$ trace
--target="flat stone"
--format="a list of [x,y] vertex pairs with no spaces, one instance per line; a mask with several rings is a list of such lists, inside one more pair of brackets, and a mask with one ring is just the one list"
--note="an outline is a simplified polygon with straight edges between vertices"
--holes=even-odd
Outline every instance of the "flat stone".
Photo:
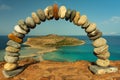
[[118,71],[118,69],[119,68],[110,66],[105,68],[97,66],[98,65],[93,65],[89,66],[90,71],[91,71],[95,74],[103,74],[110,73],[114,73]]
[[107,52],[109,47],[108,45],[103,45],[103,46],[96,48],[94,48],[94,54],[99,55],[99,54],[103,54]]
[[59,9],[57,4],[54,4],[53,7],[53,11],[55,20],[58,20],[59,18],[58,13]]
[[18,65],[17,63],[6,63],[4,66],[4,70],[10,71],[16,69]]
[[69,9],[68,9],[65,15],[65,19],[67,22],[70,18],[71,14],[72,11]]
[[32,14],[31,15],[33,20],[35,24],[40,24],[41,22],[37,14],[35,13],[37,12],[32,12]]
[[48,20],[53,19],[53,14],[54,16],[53,10],[53,6],[49,6],[47,7],[46,7],[44,11],[45,13],[45,15]]
[[88,28],[90,24],[91,23],[87,20],[81,27],[84,29]]
[[66,15],[67,10],[65,6],[61,6],[59,9],[59,10],[58,14],[61,19],[64,19],[65,17],[65,13]]
[[4,49],[8,52],[11,52],[16,53],[20,51],[21,50],[11,46],[8,46]]
[[20,55],[20,53],[17,53],[5,52],[5,55],[15,57],[19,57]]
[[104,45],[106,45],[107,42],[106,39],[102,38],[99,38],[94,41],[92,42],[94,43],[92,43],[94,47],[100,47]]
[[102,59],[97,59],[96,64],[101,67],[108,67],[110,64],[110,62],[107,58],[106,60]]
[[93,32],[96,28],[96,24],[95,23],[91,23],[88,28],[85,29],[86,32],[89,33]]
[[23,39],[25,36],[25,34],[23,34],[19,33],[14,30],[12,33],[17,37]]
[[19,20],[18,23],[19,26],[28,33],[30,30],[30,28],[28,28],[24,20]]
[[18,25],[17,24],[14,28],[15,31],[22,34],[26,34],[28,33],[24,30]]
[[87,16],[86,15],[82,15],[78,21],[78,25],[80,26],[84,25],[87,20]]
[[89,36],[87,37],[93,37],[97,35],[100,31],[97,29],[96,29],[90,33],[86,34]]
[[46,19],[46,18],[45,14],[43,10],[39,9],[38,11],[37,9],[37,14],[40,20],[44,22]]
[[73,23],[76,25],[78,25],[78,21],[80,18],[80,12],[76,12],[76,14],[74,18]]
[[36,25],[31,17],[27,17],[25,21],[25,22],[27,26],[28,27],[32,29],[36,27]]
[[70,22],[72,22],[76,14],[76,11],[74,10],[72,10],[70,18]]
[[20,47],[21,49],[21,45],[18,43],[12,40],[9,40],[7,43],[8,46],[11,46],[19,49]]
[[14,70],[10,71],[3,70],[2,72],[3,74],[6,78],[10,78],[16,76],[22,72],[23,70],[24,72],[25,67],[20,67]]
[[14,57],[6,55],[5,54],[4,59],[5,61],[9,63],[16,63],[19,59],[19,57]]
[[22,43],[23,40],[16,36],[12,33],[10,33],[9,35],[8,33],[8,38],[18,43]]
[[100,59],[104,59],[105,60],[109,58],[110,57],[110,53],[108,52],[106,52],[101,54],[95,55]]
[[95,40],[101,37],[102,36],[102,32],[98,32],[97,35],[88,37],[91,39],[89,40]]

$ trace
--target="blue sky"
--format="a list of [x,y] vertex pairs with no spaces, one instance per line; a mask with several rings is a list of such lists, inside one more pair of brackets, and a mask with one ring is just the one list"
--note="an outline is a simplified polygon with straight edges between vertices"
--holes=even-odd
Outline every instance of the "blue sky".
[[[81,15],[87,15],[89,21],[94,22],[97,24],[97,28],[101,30],[103,33],[103,35],[120,35],[120,0],[0,0],[0,35],[6,35],[12,32],[14,28],[14,27],[17,23],[18,20],[23,19],[24,19],[25,21],[26,17],[31,16],[31,13],[38,10],[39,9],[45,9],[47,6],[52,5],[55,3],[57,3],[59,6],[64,5],[68,8],[67,9],[69,8],[73,10],[79,11]],[[72,23],[71,23],[68,21],[66,21],[61,19],[57,21],[53,20],[48,21],[44,22],[39,25],[37,25],[37,27],[31,31],[28,35],[44,35],[51,34],[68,35],[86,35],[86,34],[82,28],[78,27]]]

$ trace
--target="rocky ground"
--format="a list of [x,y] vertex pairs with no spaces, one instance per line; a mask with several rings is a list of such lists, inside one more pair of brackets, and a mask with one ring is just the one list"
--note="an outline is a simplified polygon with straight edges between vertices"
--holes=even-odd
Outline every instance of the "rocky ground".
[[7,79],[6,77],[5,79],[2,73],[4,62],[0,62],[0,80],[120,80],[120,61],[111,61],[111,65],[113,66],[117,66],[119,69],[119,71],[115,73],[104,74],[100,75],[96,75],[89,71],[88,67],[92,64],[91,63],[86,61],[69,62],[58,62],[48,61],[44,61],[40,62],[35,60],[31,58],[27,58],[27,59],[20,60],[20,66],[29,65],[22,73],[12,78]]

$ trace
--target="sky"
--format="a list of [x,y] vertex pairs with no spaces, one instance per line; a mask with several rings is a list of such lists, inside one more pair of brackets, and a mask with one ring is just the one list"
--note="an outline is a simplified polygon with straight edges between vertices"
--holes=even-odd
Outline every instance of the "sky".
[[[14,26],[17,24],[18,20],[23,19],[25,20],[29,15],[30,17],[32,12],[36,12],[39,9],[43,9],[43,10],[48,6],[55,4],[55,3],[58,4],[59,8],[62,5],[66,6],[67,9],[75,10],[80,12],[80,15],[87,15],[88,20],[97,24],[97,28],[104,33],[102,34],[105,35],[120,35],[120,0],[0,0],[0,35],[6,35],[10,33],[14,30]],[[85,31],[79,26],[79,27],[68,21],[63,20],[65,19],[60,19],[57,21],[53,19],[54,20],[51,20],[43,22],[39,25],[37,25],[35,29],[31,29],[30,33],[26,35],[45,35],[50,34],[67,35],[86,35]]]

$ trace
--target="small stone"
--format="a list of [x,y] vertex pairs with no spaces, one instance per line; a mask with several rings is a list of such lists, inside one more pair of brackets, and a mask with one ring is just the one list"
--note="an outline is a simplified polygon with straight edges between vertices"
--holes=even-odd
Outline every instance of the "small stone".
[[97,55],[106,53],[108,51],[108,47],[110,46],[107,45],[103,45],[103,46],[96,48],[94,48],[94,53]]
[[32,18],[31,17],[27,17],[25,21],[27,26],[30,28],[33,28],[31,29],[35,28],[36,25],[35,24]]
[[70,22],[72,22],[76,14],[76,11],[74,9],[71,13],[70,20]]
[[71,14],[72,11],[69,9],[68,9],[65,15],[65,19],[67,22],[70,18]]
[[88,28],[85,29],[86,32],[89,33],[93,32],[96,28],[96,24],[95,23],[91,23]]
[[101,37],[102,36],[102,32],[98,32],[96,36],[90,37],[89,36],[90,40],[95,40]]
[[28,33],[24,30],[18,25],[17,24],[14,28],[15,31],[22,34],[26,34]]
[[11,52],[16,53],[20,51],[21,50],[11,46],[7,46],[5,50],[8,52]]
[[15,31],[11,32],[17,37],[23,39],[25,36],[25,34],[22,34]]
[[53,19],[53,13],[54,15],[53,10],[53,6],[47,6],[49,7],[45,8],[44,13],[45,11],[45,15],[48,20]]
[[7,57],[8,56],[15,57],[19,57],[20,55],[20,53],[16,53],[6,52]]
[[82,15],[78,21],[78,25],[80,26],[84,25],[87,20],[87,16],[86,15]]
[[21,43],[22,43],[23,40],[17,37],[12,33],[10,33],[9,35],[8,33],[8,38],[16,42]]
[[8,71],[10,71],[16,69],[18,65],[17,63],[7,63],[4,65],[4,69]]
[[19,49],[20,47],[21,49],[21,45],[18,43],[12,40],[9,40],[7,43],[8,46],[11,46]]
[[101,59],[97,59],[96,64],[101,67],[108,67],[110,65],[110,61],[107,59],[105,60]]
[[74,24],[78,25],[78,21],[80,18],[80,12],[76,12],[76,14],[73,21]]
[[59,10],[58,14],[61,19],[64,19],[65,17],[66,12],[67,10],[65,6],[61,6],[59,9]]
[[41,22],[38,16],[35,12],[31,12],[33,13],[31,15],[33,20],[35,24],[40,24]]
[[96,29],[90,33],[86,34],[89,36],[87,37],[93,37],[97,35],[100,31],[97,29]]
[[19,26],[28,33],[30,30],[27,26],[25,22],[23,21],[25,20],[19,20],[18,23]]
[[53,7],[53,11],[55,20],[58,20],[59,18],[58,13],[59,9],[57,4],[54,4]]
[[19,57],[14,57],[6,55],[5,54],[4,58],[6,62],[11,63],[16,63],[19,59]]
[[100,54],[96,55],[98,58],[103,59],[104,59],[104,60],[109,58],[110,57],[110,53],[108,52],[107,52]]
[[80,26],[84,29],[85,29],[89,27],[90,23],[88,20],[87,20],[84,25]]
[[46,18],[45,14],[43,10],[39,9],[38,11],[37,9],[37,14],[40,20],[44,22],[46,19]]
[[93,40],[93,44],[92,42],[93,46],[98,48],[99,47],[106,45],[107,42],[106,39],[102,38],[100,38],[96,39],[94,42]]

